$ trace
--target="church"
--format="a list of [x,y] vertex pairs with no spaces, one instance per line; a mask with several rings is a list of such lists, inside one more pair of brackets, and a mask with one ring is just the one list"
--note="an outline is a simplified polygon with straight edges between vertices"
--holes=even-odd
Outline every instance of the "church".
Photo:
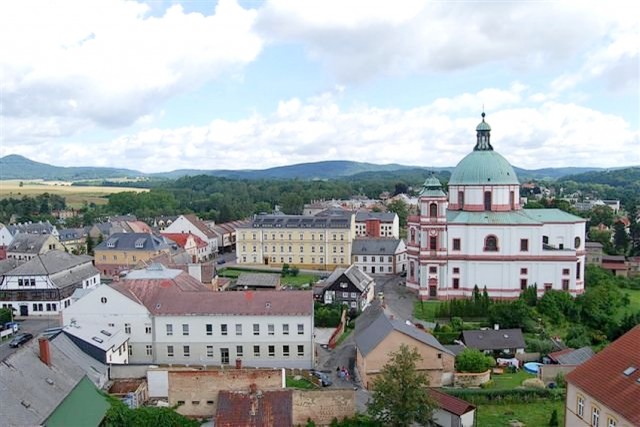
[[525,209],[521,206],[519,181],[511,164],[492,148],[490,137],[491,129],[482,112],[482,122],[476,127],[477,139],[474,150],[461,160],[452,173],[446,195],[439,180],[433,176],[427,178],[419,195],[419,215],[409,217],[407,227],[407,256],[408,260],[407,287],[416,290],[421,300],[436,299],[444,300],[471,296],[474,286],[485,287],[492,298],[515,299],[529,286],[536,285],[540,296],[547,290],[563,290],[574,296],[583,293],[585,261],[585,226],[586,220],[558,209]]

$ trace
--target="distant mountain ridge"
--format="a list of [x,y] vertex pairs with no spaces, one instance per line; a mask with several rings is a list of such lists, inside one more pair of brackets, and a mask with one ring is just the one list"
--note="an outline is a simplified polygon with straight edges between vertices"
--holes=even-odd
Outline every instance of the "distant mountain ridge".
[[[442,171],[451,172],[455,167],[420,167],[395,164],[380,165],[371,163],[350,161],[324,161],[283,166],[259,170],[208,170],[186,169],[157,173],[148,174],[133,170],[121,168],[101,167],[61,167],[33,161],[20,155],[8,155],[0,159],[0,179],[30,179],[63,180],[71,181],[80,180],[126,178],[138,177],[175,179],[185,176],[206,175],[234,179],[246,179],[250,180],[265,179],[298,179],[307,180],[365,176],[375,173],[392,173],[399,176],[405,173],[414,173],[424,170],[425,174],[431,171]],[[604,170],[604,168],[576,167],[566,167],[562,168],[546,168],[534,170],[514,168],[521,182],[532,179],[550,179],[554,180],[564,176]]]

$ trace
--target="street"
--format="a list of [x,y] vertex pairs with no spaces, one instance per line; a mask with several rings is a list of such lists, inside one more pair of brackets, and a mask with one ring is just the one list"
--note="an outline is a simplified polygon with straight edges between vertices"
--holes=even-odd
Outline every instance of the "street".
[[[39,318],[35,317],[14,319],[20,326],[18,333],[30,333],[34,335],[34,339],[37,339],[38,335],[48,328],[58,327],[60,322],[58,316],[52,317]],[[0,361],[5,360],[10,355],[17,351],[19,349],[9,347],[9,343],[12,338],[0,343]]]

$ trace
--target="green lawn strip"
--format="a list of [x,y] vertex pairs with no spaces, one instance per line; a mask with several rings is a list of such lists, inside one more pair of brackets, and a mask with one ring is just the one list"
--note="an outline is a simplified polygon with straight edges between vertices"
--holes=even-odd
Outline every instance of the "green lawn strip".
[[311,283],[315,283],[318,279],[318,276],[313,275],[309,274],[299,274],[296,276],[286,276],[281,278],[281,284],[284,285],[299,286]]
[[521,422],[528,426],[547,426],[554,408],[558,413],[559,426],[564,425],[564,401],[559,401],[543,401],[524,403],[507,403],[485,404],[478,405],[476,414],[478,426],[489,427],[495,427],[510,426],[509,421],[516,420]]
[[630,304],[627,306],[619,308],[618,313],[617,311],[616,316],[619,320],[626,315],[640,311],[640,290],[626,289],[621,289],[625,294],[629,296]]
[[414,305],[414,317],[421,320],[431,322],[435,321],[435,316],[437,309],[440,304],[440,301],[417,301]]
[[304,378],[296,379],[294,377],[288,376],[286,378],[286,387],[288,388],[307,389],[312,389],[316,388],[316,386]]
[[492,389],[512,389],[521,386],[523,381],[527,379],[536,378],[536,375],[530,374],[523,370],[519,370],[518,372],[514,373],[507,373],[507,372],[498,375],[494,374],[491,377],[493,384]]

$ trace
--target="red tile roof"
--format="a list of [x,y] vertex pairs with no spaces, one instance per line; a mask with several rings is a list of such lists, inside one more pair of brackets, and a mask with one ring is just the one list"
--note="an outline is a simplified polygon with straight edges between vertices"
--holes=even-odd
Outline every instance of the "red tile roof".
[[205,315],[212,314],[245,315],[313,315],[313,299],[311,291],[274,291],[214,292],[196,279],[186,273],[182,272],[174,278],[152,279],[124,279],[113,284],[112,287],[131,299],[143,305],[154,315]]
[[[635,425],[640,425],[640,324],[608,346],[589,360],[579,366],[566,376],[566,381],[580,389],[604,405],[615,411]],[[637,369],[628,375],[624,373],[627,369],[633,367]]]
[[276,390],[274,391],[259,391],[255,393],[231,391],[219,391],[218,398],[215,425],[219,427],[271,427],[292,426],[292,390]]
[[430,397],[434,400],[437,406],[446,411],[456,415],[461,416],[475,409],[475,406],[468,402],[435,389],[429,389],[429,393]]
[[161,233],[161,235],[173,241],[179,246],[183,248],[186,246],[187,242],[190,237],[194,240],[198,248],[206,247],[207,243],[198,236],[190,233]]

